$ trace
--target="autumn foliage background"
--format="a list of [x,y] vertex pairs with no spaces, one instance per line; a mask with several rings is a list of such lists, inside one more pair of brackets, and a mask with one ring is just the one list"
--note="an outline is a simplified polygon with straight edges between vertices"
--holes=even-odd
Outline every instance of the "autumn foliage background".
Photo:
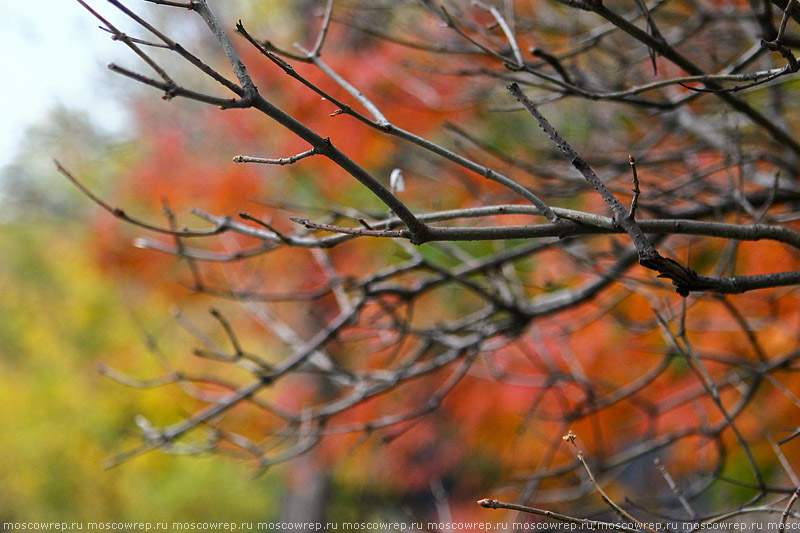
[[[328,435],[302,457],[272,468],[252,482],[246,474],[260,471],[258,458],[223,438],[198,458],[166,456],[154,451],[105,471],[98,463],[136,445],[139,429],[172,425],[247,378],[249,372],[193,353],[193,349],[230,342],[211,307],[233,325],[244,349],[272,362],[287,356],[288,347],[274,332],[277,321],[305,340],[336,315],[339,304],[327,268],[335,269],[338,280],[357,280],[408,259],[410,253],[387,239],[358,238],[323,252],[285,246],[243,260],[217,261],[241,250],[257,250],[261,241],[230,232],[196,246],[212,260],[201,265],[169,255],[176,241],[126,225],[90,203],[52,170],[30,182],[21,167],[6,173],[11,197],[43,213],[36,225],[20,216],[4,224],[2,238],[11,253],[0,271],[3,299],[1,394],[12,415],[0,423],[0,438],[9,452],[0,460],[7,494],[0,502],[0,520],[129,517],[279,519],[278,504],[316,480],[327,486],[326,512],[335,520],[441,518],[443,502],[457,520],[496,520],[497,515],[474,504],[481,497],[511,500],[530,489],[537,472],[564,467],[564,473],[537,481],[537,504],[588,515],[604,508],[561,436],[571,430],[614,498],[650,505],[672,494],[654,460],[687,486],[714,485],[695,502],[702,509],[748,500],[757,485],[734,432],[709,430],[725,421],[677,345],[686,339],[718,382],[721,403],[732,408],[747,395],[747,409],[736,415],[736,425],[770,487],[791,486],[793,473],[780,463],[799,464],[800,441],[773,446],[797,426],[799,384],[795,362],[800,326],[797,287],[753,291],[737,296],[691,295],[686,301],[639,266],[586,302],[530,321],[518,337],[509,336],[476,361],[434,410],[379,430]],[[258,114],[161,97],[159,91],[130,87],[131,139],[108,144],[68,115],[43,126],[55,155],[95,193],[131,216],[163,225],[202,227],[192,209],[217,216],[247,214],[283,234],[299,231],[292,215],[333,221],[386,218],[389,211],[362,186],[322,157],[284,166],[233,164],[233,155],[284,157],[307,150],[307,145]],[[434,54],[356,30],[353,26],[389,28],[402,40],[425,36],[429,42],[454,45],[450,29],[420,8],[360,10],[356,2],[338,4],[323,56],[327,64],[371,99],[394,124],[499,169],[560,207],[605,214],[603,202],[591,189],[569,180],[571,169],[504,88],[512,77],[494,57],[475,53]],[[731,187],[743,194],[765,188],[743,175],[774,172],[768,157],[734,158],[765,141],[763,132],[743,122],[719,130],[736,139],[720,146],[698,141],[702,132],[652,128],[653,109],[566,97],[541,106],[558,130],[592,164],[604,169],[618,197],[631,202],[629,153],[639,160],[642,210],[654,217],[665,207],[677,211],[714,201],[710,192]],[[402,168],[406,188],[397,194],[418,213],[520,202],[507,188],[367,127],[287,76],[241,39],[235,41],[261,92],[386,182],[394,168]],[[555,245],[514,263],[519,294],[529,299],[586,284],[612,265],[629,242],[626,235],[596,235],[571,248]],[[782,244],[676,236],[665,245],[672,257],[688,260],[696,271],[714,269],[742,275],[799,269],[797,251]],[[250,32],[289,50],[294,41],[309,46],[320,26],[319,3],[248,2],[219,8],[228,27],[241,16]],[[393,413],[416,410],[449,378],[451,369],[443,367],[332,416],[331,425],[363,424]],[[326,349],[337,364],[375,370],[391,365],[401,351],[367,327],[386,318],[374,308]],[[480,308],[481,299],[458,283],[445,283],[414,301],[413,314],[397,296],[385,304],[418,327],[454,321]],[[575,38],[556,25],[567,9],[548,2],[515,2],[519,20],[541,20],[545,31],[518,32],[520,49],[567,50]],[[277,409],[299,412],[332,394],[324,376],[299,371],[263,394]],[[417,250],[428,263],[444,269],[528,244],[521,240],[425,245]],[[274,419],[246,401],[230,410],[218,427],[256,441],[274,430]],[[221,70],[227,67],[203,29],[153,10],[157,21],[180,32]],[[98,361],[105,374],[145,380],[177,370],[193,385],[191,398],[178,382],[140,392],[123,387],[95,371]],[[344,102],[351,98],[318,69],[289,59],[299,74]],[[745,43],[733,38],[712,48],[719,57],[700,57],[710,68],[740,53]],[[736,382],[737,370],[772,364],[778,369],[751,391],[749,377]],[[612,73],[628,42],[613,35],[603,58]],[[493,23],[487,8],[465,7],[465,19],[482,28]],[[787,202],[769,213],[796,231],[795,205]],[[213,295],[231,287],[240,293],[269,294],[267,303]],[[673,23],[691,11],[691,3],[677,3],[659,15]],[[642,456],[613,468],[614,460],[645,442],[652,446]],[[699,116],[720,103],[706,95],[686,105]],[[642,78],[654,75],[650,57],[642,52],[632,64]],[[189,434],[177,451],[194,452],[207,445],[202,435]],[[684,74],[662,57],[654,58],[658,77]],[[492,219],[496,225],[533,223],[530,215],[504,215]],[[743,3],[705,6],[733,16],[751,9]],[[707,189],[670,195],[701,174]],[[615,400],[615,392],[649,378],[646,388]],[[750,213],[732,209],[719,220],[747,223]],[[182,83],[205,83],[176,62]],[[784,116],[796,116],[796,103],[785,102]],[[404,282],[425,279],[414,270]],[[573,69],[589,68],[578,55]],[[760,104],[768,88],[750,97]]]

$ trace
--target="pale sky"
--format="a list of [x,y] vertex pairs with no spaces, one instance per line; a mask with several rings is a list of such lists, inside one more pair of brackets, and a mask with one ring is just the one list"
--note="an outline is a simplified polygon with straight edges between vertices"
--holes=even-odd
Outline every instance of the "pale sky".
[[[104,67],[126,53],[122,44],[111,41],[108,34],[99,30],[97,21],[74,0],[41,0],[26,2],[15,0],[0,0],[0,74],[3,78],[0,88],[0,168],[11,161],[26,127],[46,116],[47,112],[58,104],[89,111],[93,119],[110,132],[119,131],[123,128],[124,112],[114,102],[115,81],[113,75]],[[91,4],[104,14],[108,14],[107,2],[93,1]]]

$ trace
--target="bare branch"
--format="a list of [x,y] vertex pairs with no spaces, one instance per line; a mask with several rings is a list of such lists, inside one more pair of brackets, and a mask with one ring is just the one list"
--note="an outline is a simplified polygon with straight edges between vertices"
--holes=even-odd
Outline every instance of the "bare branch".
[[318,34],[317,39],[309,54],[312,57],[319,57],[321,54],[322,48],[324,44],[332,18],[334,0],[327,0],[327,1],[320,30]]
[[292,164],[300,160],[310,156],[316,155],[317,152],[313,148],[307,151],[285,158],[271,159],[240,155],[234,156],[232,160],[236,163],[255,163],[266,164],[285,165]]

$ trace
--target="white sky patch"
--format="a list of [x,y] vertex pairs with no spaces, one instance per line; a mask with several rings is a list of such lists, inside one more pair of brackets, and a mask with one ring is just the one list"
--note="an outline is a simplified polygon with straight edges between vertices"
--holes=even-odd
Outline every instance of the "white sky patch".
[[41,0],[33,2],[21,2],[17,0],[0,0],[0,74],[3,78],[0,91],[0,168],[10,162],[19,146],[27,127],[43,119],[49,111],[58,105],[87,111],[98,125],[112,132],[123,130],[125,115],[122,107],[114,102],[115,94],[119,94],[119,83],[105,66],[127,52],[122,44],[113,42],[108,34],[99,29],[97,21],[74,0]]

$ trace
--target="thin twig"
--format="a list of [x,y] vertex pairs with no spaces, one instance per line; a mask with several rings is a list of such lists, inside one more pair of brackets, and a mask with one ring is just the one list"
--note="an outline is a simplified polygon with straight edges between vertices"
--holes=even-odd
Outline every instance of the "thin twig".
[[317,154],[316,150],[313,148],[304,152],[285,158],[272,159],[255,157],[243,155],[237,155],[232,158],[233,163],[255,163],[266,164],[285,165],[292,164],[300,160]]
[[181,2],[169,0],[144,0],[150,3],[175,7],[183,8],[191,10],[195,9],[197,4],[195,1]]
[[86,196],[93,202],[109,213],[118,218],[136,226],[159,233],[183,237],[202,237],[216,235],[230,230],[225,223],[221,222],[213,228],[206,230],[190,230],[186,229],[178,230],[172,228],[153,225],[130,216],[121,208],[111,206],[97,196],[56,160],[54,160],[57,170],[82,192]]
[[[800,487],[797,487],[786,506],[782,514],[781,519],[779,530],[778,529],[779,533],[784,533],[786,529],[786,525],[792,508],[797,501],[800,497]],[[793,0],[789,0],[790,3]]]
[[681,490],[679,489],[674,480],[658,457],[654,461],[655,466],[661,474],[667,484],[672,492],[681,504],[689,517],[692,518],[696,518],[697,514],[691,506]]
[[637,173],[635,160],[633,155],[629,155],[629,162],[631,169],[632,173],[633,189],[632,188],[633,196],[631,202],[629,214],[629,219],[635,219],[636,211],[638,205],[638,201],[640,193],[638,176]]
[[608,530],[613,530],[618,529],[618,524],[585,518],[579,518],[547,510],[540,509],[522,505],[503,502],[495,499],[484,498],[475,502],[483,508],[496,509],[505,509],[518,511],[536,515],[571,524],[575,524],[591,530],[597,529]]
[[318,34],[316,42],[309,53],[311,57],[317,57],[321,56],[322,49],[329,29],[332,18],[334,0],[327,0],[327,2],[320,30]]
[[[583,466],[589,477],[595,489],[606,503],[624,519],[634,523],[640,528],[651,532],[652,533],[657,533],[656,530],[641,522],[619,506],[611,499],[597,482],[583,455],[582,451],[578,447],[576,443],[576,435],[571,431],[561,439],[572,445],[576,449],[578,459]],[[658,528],[663,530],[663,527]]]
[[518,44],[516,38],[512,29],[498,9],[492,5],[486,5],[485,3],[475,0],[476,4],[489,11],[495,19],[506,37],[512,50],[514,57],[516,60],[516,65],[510,65],[514,68],[522,68],[525,64]]

